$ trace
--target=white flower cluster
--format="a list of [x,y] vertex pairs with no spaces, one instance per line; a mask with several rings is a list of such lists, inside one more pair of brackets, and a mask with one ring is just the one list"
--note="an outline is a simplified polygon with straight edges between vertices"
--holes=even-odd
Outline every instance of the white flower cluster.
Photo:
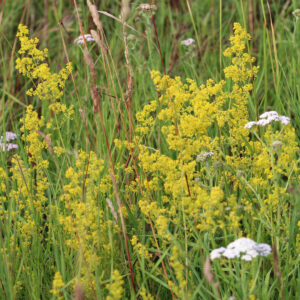
[[17,138],[17,135],[15,133],[11,132],[6,132],[5,137],[6,144],[4,141],[3,143],[3,136],[0,137],[0,150],[2,150],[2,152],[9,151],[12,149],[17,149],[18,147],[18,145],[17,144],[7,143]]
[[[86,34],[84,35],[86,42],[90,42],[95,41],[91,34]],[[77,38],[76,38],[74,42],[77,44],[83,44],[84,42],[83,36],[81,35]]]
[[206,160],[208,158],[213,156],[214,154],[214,152],[204,152],[200,153],[198,156],[197,154],[196,161],[197,162],[202,162]]
[[300,18],[300,9],[299,8],[295,10],[294,9],[293,14],[297,19]]
[[265,126],[269,124],[274,121],[280,122],[284,125],[288,125],[290,122],[290,118],[285,116],[279,116],[279,114],[275,111],[268,111],[270,112],[266,112],[260,115],[259,120],[258,122],[252,121],[250,122],[245,125],[244,128],[249,129],[250,129],[255,125],[261,126]]
[[262,257],[268,256],[271,252],[271,247],[267,244],[259,244],[252,240],[248,238],[241,238],[229,244],[226,248],[222,247],[217,249],[214,249],[210,254],[210,258],[213,260],[217,258],[224,257],[228,259],[241,258],[242,260],[249,261],[258,256],[264,256]]
[[188,39],[181,41],[181,45],[188,46],[189,46],[195,43],[195,40],[192,38],[188,38]]

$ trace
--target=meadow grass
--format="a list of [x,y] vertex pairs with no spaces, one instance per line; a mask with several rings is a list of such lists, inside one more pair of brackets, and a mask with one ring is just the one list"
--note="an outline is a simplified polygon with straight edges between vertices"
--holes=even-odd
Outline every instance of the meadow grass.
[[[158,1],[149,9],[139,1],[19,1],[2,1],[0,5],[0,41],[1,65],[0,98],[1,146],[4,150],[0,154],[0,299],[298,299],[300,290],[299,269],[300,226],[299,215],[300,202],[299,171],[300,87],[299,83],[300,55],[300,16],[296,1],[236,1]],[[256,242],[270,245],[271,254],[264,256],[258,251],[251,262],[241,258],[211,257],[212,250],[224,247],[242,237],[249,238]],[[261,114],[268,111],[277,111],[277,119],[266,126],[255,125],[250,129],[243,128],[251,121],[258,121]],[[76,37],[91,32],[95,41],[75,44]],[[190,46],[180,44],[189,37],[196,41]],[[8,132],[17,133],[17,139],[8,142]],[[15,143],[19,148],[5,151],[9,143]],[[28,42],[27,38],[39,38],[39,43]],[[251,36],[251,40],[244,34],[243,27]],[[32,62],[23,58],[33,57]],[[48,49],[48,53],[39,50]]]

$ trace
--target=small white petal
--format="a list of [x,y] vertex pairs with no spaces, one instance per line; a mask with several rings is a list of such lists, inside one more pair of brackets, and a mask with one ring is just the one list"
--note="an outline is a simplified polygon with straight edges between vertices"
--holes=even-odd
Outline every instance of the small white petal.
[[285,116],[281,116],[280,115],[279,120],[282,124],[287,125],[290,123],[290,118]]
[[[90,42],[95,40],[94,39],[91,34],[86,34],[84,35],[86,42]],[[77,44],[83,44],[84,42],[83,36],[81,35],[77,38],[76,38],[74,42]]]
[[272,251],[270,245],[262,243],[263,244],[257,244],[254,248],[259,254],[261,256],[268,256],[271,252]]
[[239,250],[232,248],[234,249],[228,249],[228,248],[224,251],[223,256],[229,259],[232,259],[240,256],[240,251],[237,251]]
[[204,152],[200,153],[198,156],[197,154],[196,161],[197,162],[204,161],[208,158],[213,156],[214,154],[214,152]]
[[192,38],[188,38],[188,39],[181,41],[181,44],[185,46],[189,46],[193,44],[194,42],[195,44],[195,40]]
[[259,254],[254,248],[253,249],[249,249],[246,251],[246,255],[248,255],[252,257],[253,258],[258,256]]
[[227,249],[223,247],[220,248],[218,248],[211,251],[210,255],[210,259],[213,260],[222,256],[223,252]]
[[2,152],[9,151],[13,149],[17,149],[18,147],[18,145],[17,144],[13,144],[9,143],[5,145],[4,143],[0,143],[0,150],[1,148]]
[[244,255],[240,258],[243,260],[247,261],[251,261],[253,257],[247,254],[245,255]]
[[11,132],[6,132],[5,137],[6,135],[6,141],[8,142],[17,138],[17,135],[15,133]]
[[262,114],[261,114],[259,118],[262,119],[264,119],[274,117],[278,117],[278,113],[275,111],[269,111],[267,112],[266,112]]
[[257,120],[256,125],[260,126],[264,126],[263,127],[269,124],[269,122],[270,124],[272,120],[268,119],[262,119],[258,121]]
[[251,129],[255,124],[256,126],[256,122],[255,121],[251,121],[247,123],[244,127],[246,129]]

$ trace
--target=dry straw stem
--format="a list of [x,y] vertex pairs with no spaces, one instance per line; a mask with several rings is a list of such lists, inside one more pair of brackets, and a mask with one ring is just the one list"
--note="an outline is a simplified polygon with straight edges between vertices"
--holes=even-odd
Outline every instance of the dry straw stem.
[[[125,108],[129,118],[130,136],[130,140],[137,141],[134,137],[134,131],[131,116],[131,111],[128,105],[128,101],[124,101]],[[138,32],[135,29],[128,25],[123,21],[119,19],[108,13],[99,11],[98,12],[108,16],[122,23],[123,27],[123,34],[125,27],[130,28],[136,32]],[[160,247],[158,242],[156,236],[155,230],[151,219],[148,216],[148,220],[150,224],[152,233],[159,253],[161,253]],[[130,152],[133,159],[134,168],[137,178],[139,178],[139,174],[137,168],[136,162],[134,156],[133,150],[134,149],[130,148]],[[122,203],[121,202],[119,198],[119,194],[116,192],[116,198],[120,213],[121,225],[123,221],[122,213],[120,209],[122,204],[119,206],[118,202]],[[168,284],[169,285],[169,281],[167,271],[164,263],[162,259],[162,266],[165,277]],[[121,119],[125,129],[126,129],[120,108],[120,101],[118,101],[118,109],[120,113]],[[115,178],[111,171],[111,175],[113,186],[117,189]],[[139,179],[138,182],[142,197],[145,199],[141,184]],[[104,63],[105,61],[106,55],[106,51],[102,51],[101,51],[103,60]],[[96,8],[93,4],[88,7],[92,10],[94,15]],[[169,286],[173,300],[175,297],[173,292],[171,286]],[[98,95],[92,93],[92,97],[97,97]],[[105,37],[104,32],[102,31],[103,40]],[[127,244],[127,240],[124,236],[125,240],[125,246]],[[101,50],[102,50],[101,42],[99,46]],[[127,62],[129,66],[129,61],[127,56]],[[128,89],[129,93],[133,87]],[[128,141],[128,136],[126,132],[125,133]],[[151,201],[153,201],[152,197],[150,194]],[[126,40],[126,32],[124,36]],[[96,41],[100,39],[96,37]],[[110,54],[109,48],[107,49]],[[124,233],[123,229],[122,227],[123,235]],[[108,152],[110,153],[109,147]],[[125,249],[127,250],[127,245]],[[128,52],[125,54],[128,55]],[[101,30],[103,30],[102,28],[101,26]],[[106,75],[107,73],[105,69]],[[129,86],[130,88],[130,81]],[[129,258],[129,252],[128,256]],[[130,258],[129,261],[130,264]],[[105,62],[104,64],[105,67]],[[108,66],[109,68],[109,63]],[[110,158],[111,160],[111,155]]]
[[100,36],[99,36],[98,32],[92,29],[91,31],[90,29],[90,32],[92,36],[100,48],[102,52],[103,51],[107,56],[107,49],[106,47],[101,40]]
[[128,104],[130,115],[131,113],[132,102],[133,84],[133,74],[132,67],[129,60],[129,54],[128,47],[126,30],[125,25],[125,19],[122,19],[123,35],[125,49],[124,53],[126,62],[127,78],[127,90],[125,94],[125,99]]
[[[276,39],[275,36],[273,23],[272,18],[270,6],[268,0],[267,3],[269,14],[271,30],[272,34],[273,48],[275,57],[275,61],[276,71],[277,77],[279,77],[279,72],[278,59],[276,43]],[[275,82],[275,87],[276,85],[276,80]]]
[[130,0],[122,0],[121,9],[121,18],[124,22],[125,21],[127,20],[129,16],[131,11],[130,8]]
[[87,136],[88,139],[91,144],[91,139],[88,131],[88,127],[86,119],[84,115],[84,113],[82,109],[79,109],[80,116],[83,122]]
[[[97,31],[93,30],[90,30],[91,34],[96,42],[100,48],[103,64],[107,82],[107,87],[109,91],[108,97],[109,96],[111,101],[113,110],[114,118],[116,122],[116,127],[118,131],[118,132],[120,136],[119,127],[120,127],[119,122],[116,111],[115,105],[113,99],[112,93],[110,87],[108,74],[106,65],[108,65],[108,68],[111,75],[111,70],[109,65],[107,53],[108,53],[108,47],[106,47],[102,41],[102,38],[104,41],[104,32],[101,32],[101,38]],[[119,110],[120,114],[121,116],[121,110]],[[124,124],[123,123],[125,129],[126,128]],[[116,90],[115,93],[116,95]]]
[[90,70],[90,71],[92,78],[93,84],[90,88],[92,93],[93,105],[93,111],[94,115],[97,110],[97,106],[100,105],[100,101],[98,101],[97,93],[97,88],[95,84],[97,81],[97,73],[92,59],[87,47],[85,45],[84,50],[84,59]]
[[106,198],[107,205],[109,206],[112,216],[113,214],[114,219],[114,223],[117,224],[118,220],[117,213],[115,210],[113,205],[110,199],[108,198]]
[[214,279],[214,275],[212,271],[210,258],[208,257],[207,257],[204,263],[203,269],[203,273],[207,282],[216,290],[218,294],[220,299],[221,299],[221,296],[219,290],[219,282],[215,282]]
[[84,294],[81,284],[78,282],[75,287],[74,292],[74,300],[85,300]]
[[[62,21],[59,21],[59,29],[63,46],[64,50],[64,53],[67,59],[68,64],[70,61],[65,41],[63,34],[62,29],[63,26]],[[81,111],[82,109],[82,108],[79,96],[78,91],[73,74],[71,71],[71,74],[70,74],[76,96],[77,101],[80,108]],[[59,16],[57,5],[55,0],[54,2],[55,6],[54,4],[57,19],[59,20]],[[85,126],[86,135],[87,135],[89,142],[90,145],[91,141],[87,126]]]
[[[110,170],[110,174],[114,189],[120,216],[121,226],[124,239],[129,268],[130,270],[130,274],[132,285],[136,295],[136,290],[133,270],[132,268],[131,261],[128,244],[126,229],[123,215],[121,202],[118,189],[116,182],[116,177],[114,169],[114,165],[111,154],[109,143],[105,126],[99,97],[97,92],[96,83],[92,75],[92,86],[91,93],[93,100],[93,102],[97,104],[98,112],[100,119],[100,123],[105,137],[105,141],[108,154],[109,158]],[[89,54],[86,42],[84,37],[84,33],[77,6],[76,0],[73,0],[74,6],[76,11],[81,33],[83,37],[84,41],[85,52]],[[90,55],[86,53],[85,57],[89,57],[91,59]]]
[[[87,1],[87,3],[92,16],[93,21],[97,28],[100,34],[100,36],[97,31],[91,29],[91,33],[96,42],[99,46],[101,51],[102,59],[104,67],[107,80],[107,85],[109,89],[109,82],[107,70],[106,65],[106,61],[108,61],[107,53],[108,47],[105,47],[104,43],[101,41],[104,41],[104,37],[105,37],[101,21],[100,21],[98,12],[97,7],[88,0]],[[111,101],[113,110],[114,117],[116,121],[116,126],[119,133],[119,123],[118,118],[116,112],[115,106],[113,101]],[[108,62],[108,67],[111,75],[111,73],[109,64]],[[109,93],[111,96],[111,91]]]
[[100,33],[104,32],[103,31],[103,28],[99,18],[99,16],[96,6],[93,4],[88,0],[87,1],[87,3],[93,19],[93,21]]
[[280,290],[281,294],[281,299],[285,299],[284,298],[283,290],[284,286],[282,272],[281,272],[277,249],[275,241],[274,241],[272,245],[273,260],[273,264],[276,277],[277,276],[279,283]]

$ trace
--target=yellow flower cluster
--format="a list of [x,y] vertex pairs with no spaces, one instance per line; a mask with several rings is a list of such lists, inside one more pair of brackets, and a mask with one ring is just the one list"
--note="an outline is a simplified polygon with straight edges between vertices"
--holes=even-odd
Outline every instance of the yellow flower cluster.
[[51,292],[55,298],[56,299],[63,299],[62,295],[61,290],[64,286],[65,285],[64,283],[61,275],[60,272],[56,272],[54,276],[53,283],[51,284],[53,284]]
[[65,173],[66,181],[64,188],[64,194],[60,197],[61,204],[61,208],[59,212],[59,222],[64,233],[64,241],[67,251],[74,251],[81,255],[81,258],[84,262],[81,269],[81,281],[88,294],[95,289],[96,284],[95,279],[95,270],[100,267],[105,265],[109,259],[111,252],[111,246],[109,236],[109,230],[116,231],[111,221],[105,221],[104,214],[100,204],[100,199],[105,199],[104,195],[109,192],[111,186],[107,179],[107,176],[102,176],[102,172],[104,167],[104,161],[98,158],[94,152],[87,153],[82,150],[79,154],[74,167],[69,167]]
[[140,242],[139,243],[138,239],[136,235],[133,235],[132,239],[131,237],[131,243],[136,252],[143,258],[147,259],[145,260],[150,260],[151,258],[151,256],[147,249],[147,247]]
[[122,299],[123,294],[124,292],[123,283],[124,283],[123,279],[118,270],[114,270],[112,277],[112,283],[106,285],[106,289],[107,288],[109,292],[109,296],[106,297],[106,300],[117,300]]
[[[22,261],[22,272],[28,276],[34,276],[27,264],[32,263],[28,257],[23,256],[24,249],[34,249],[35,253],[41,253],[52,246],[48,233],[52,230],[52,218],[51,213],[55,212],[50,205],[51,198],[50,185],[48,180],[50,160],[46,159],[45,152],[51,144],[51,131],[46,132],[50,127],[46,123],[44,117],[39,115],[32,105],[28,105],[25,113],[20,121],[22,125],[20,129],[22,135],[21,139],[24,143],[24,153],[14,155],[8,163],[8,170],[0,169],[0,220],[11,228],[11,234],[7,236],[7,241],[2,253],[7,253],[7,261]],[[49,67],[45,62],[48,54],[48,49],[41,50],[37,49],[38,38],[28,39],[29,32],[26,26],[19,25],[18,37],[21,44],[19,52],[20,56],[16,61],[16,67],[20,73],[37,83],[34,90],[30,89],[26,94],[38,96],[42,100],[47,99],[53,102],[50,107],[56,113],[62,112],[66,116],[71,116],[74,110],[54,101],[61,97],[66,80],[72,70],[71,63],[57,74],[51,74]],[[59,290],[63,285],[60,273],[56,273],[53,283],[53,295],[59,298]],[[14,288],[15,297],[21,296],[23,292],[22,282],[16,281]],[[62,153],[61,149],[57,147],[55,152]],[[54,271],[49,269],[45,273],[49,274]],[[46,109],[46,113],[50,114],[50,111]],[[14,251],[7,250],[14,249]]]
[[[138,203],[141,211],[146,217],[151,219],[163,247],[177,240],[191,237],[195,227],[199,232],[221,233],[219,231],[235,232],[239,235],[247,233],[242,225],[242,218],[245,211],[254,218],[258,213],[263,214],[268,228],[276,228],[272,225],[282,209],[287,208],[289,197],[286,184],[279,183],[279,179],[284,176],[290,180],[297,180],[296,152],[297,148],[296,136],[294,130],[290,125],[282,127],[280,131],[276,131],[271,123],[266,130],[261,130],[261,136],[252,134],[245,127],[249,120],[248,109],[248,98],[253,87],[252,82],[258,71],[258,67],[252,65],[255,59],[245,52],[246,44],[250,37],[239,23],[234,23],[234,34],[230,39],[231,46],[223,53],[232,59],[232,64],[224,69],[226,79],[217,83],[210,79],[199,87],[189,78],[184,84],[179,77],[171,78],[167,75],[162,76],[158,71],[152,71],[151,75],[159,95],[159,99],[151,101],[136,117],[137,121],[135,143],[122,143],[130,150],[135,149],[138,157],[139,176],[131,182],[128,192],[137,193],[139,186],[144,192]],[[167,143],[158,150],[144,144],[152,133],[161,128],[161,140]],[[273,144],[276,140],[280,141],[281,148],[275,152]],[[173,231],[181,224],[186,224],[186,231]],[[137,247],[138,242],[134,240],[135,251],[141,255],[141,247]],[[130,176],[132,170],[129,165],[124,173]],[[278,228],[285,229],[285,225],[279,222]],[[116,146],[121,147],[121,142],[116,140]],[[228,90],[228,81],[234,84]]]
[[[44,235],[45,228],[50,226],[46,219],[46,217],[44,222],[39,221],[44,218],[48,213],[47,208],[47,198],[45,194],[49,186],[48,180],[45,172],[48,168],[49,162],[43,158],[42,154],[43,150],[47,148],[47,145],[42,137],[38,133],[43,125],[43,118],[39,118],[31,105],[27,109],[25,116],[21,121],[24,125],[21,127],[22,139],[25,144],[25,149],[28,155],[28,161],[22,160],[18,153],[14,155],[11,160],[10,176],[11,182],[7,197],[1,204],[4,212],[8,202],[12,201],[19,204],[15,208],[12,216],[2,215],[3,220],[9,222],[10,216],[17,227],[20,240],[20,244],[16,245],[18,254],[23,247],[29,247],[35,237],[38,236],[41,243],[48,238]],[[14,237],[11,237],[14,243]]]
[[28,38],[29,32],[25,25],[19,24],[17,36],[21,44],[21,48],[18,52],[23,58],[16,58],[16,69],[18,69],[20,73],[32,80],[40,80],[35,89],[31,88],[26,92],[30,96],[38,96],[42,100],[52,100],[54,101],[62,97],[66,80],[72,71],[72,66],[70,62],[58,73],[51,73],[50,69],[48,64],[44,62],[48,55],[48,49],[40,50],[36,48],[39,41],[37,37],[33,39]]
[[181,263],[179,250],[177,246],[173,246],[172,250],[172,254],[170,260],[170,264],[174,271],[177,282],[177,284],[173,283],[169,284],[173,287],[173,290],[177,296],[178,298],[185,299],[189,299],[188,295],[186,295],[187,291],[187,283],[184,272],[185,270],[184,264],[182,262]]

